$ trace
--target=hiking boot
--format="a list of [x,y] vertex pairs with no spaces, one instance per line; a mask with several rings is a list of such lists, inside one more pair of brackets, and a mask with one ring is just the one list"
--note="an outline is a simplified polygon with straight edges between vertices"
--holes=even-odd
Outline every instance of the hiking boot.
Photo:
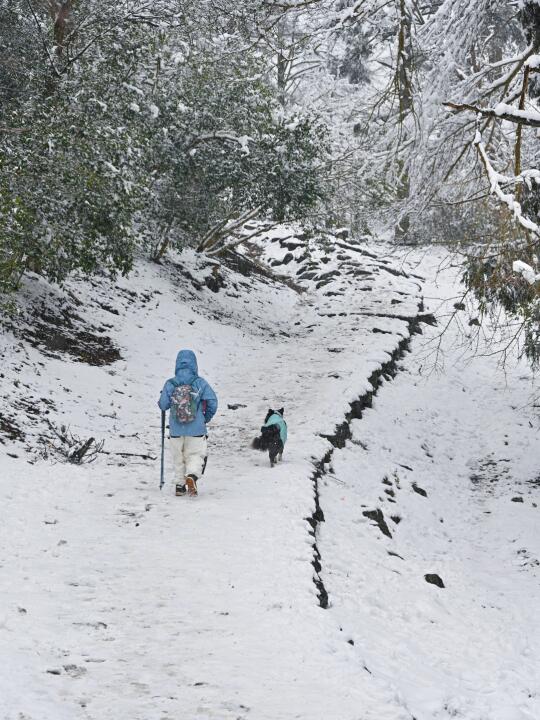
[[175,495],[178,496],[182,496],[186,494],[186,488],[185,484],[182,484],[178,483],[177,485],[176,483]]
[[185,484],[187,495],[193,497],[198,495],[196,481],[197,479],[195,475],[187,475],[185,478]]

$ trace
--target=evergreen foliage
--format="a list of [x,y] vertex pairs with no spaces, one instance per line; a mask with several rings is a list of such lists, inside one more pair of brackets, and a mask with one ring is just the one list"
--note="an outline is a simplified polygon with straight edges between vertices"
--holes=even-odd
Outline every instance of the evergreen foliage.
[[254,209],[279,219],[303,218],[325,193],[323,180],[327,147],[325,126],[310,112],[284,112],[257,45],[245,48],[244,17],[235,17],[205,1],[185,3],[90,2],[83,6],[51,0],[42,4],[16,2],[0,11],[1,110],[0,117],[0,288],[5,291],[16,287],[22,272],[30,269],[60,283],[74,269],[87,273],[109,271],[129,272],[137,245],[149,248],[158,257],[169,244],[197,244],[210,227]]

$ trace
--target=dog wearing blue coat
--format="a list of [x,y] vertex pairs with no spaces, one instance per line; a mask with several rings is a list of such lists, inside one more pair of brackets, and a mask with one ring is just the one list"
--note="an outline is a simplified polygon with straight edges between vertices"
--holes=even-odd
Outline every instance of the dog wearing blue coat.
[[275,465],[277,460],[282,460],[284,448],[287,438],[287,424],[284,418],[284,408],[277,410],[269,409],[265,418],[264,424],[261,428],[261,432],[260,436],[254,439],[252,445],[254,449],[264,451],[268,450],[271,468]]

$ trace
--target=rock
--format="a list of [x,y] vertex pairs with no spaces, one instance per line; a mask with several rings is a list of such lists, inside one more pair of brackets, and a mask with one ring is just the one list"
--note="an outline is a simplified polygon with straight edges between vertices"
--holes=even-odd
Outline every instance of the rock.
[[371,510],[363,511],[362,515],[374,521],[379,528],[383,534],[392,539],[392,535],[384,518],[383,512],[378,508],[375,510]]
[[440,588],[445,588],[444,582],[438,574],[433,573],[431,574],[426,574],[424,577],[426,581],[427,582],[431,584],[435,585]]
[[522,503],[524,502],[523,497],[519,496],[517,496],[510,499],[512,500],[510,501],[518,503]]
[[211,274],[206,276],[204,280],[205,285],[214,293],[218,293],[220,289],[226,287],[225,281],[223,277],[215,267]]
[[87,673],[87,669],[83,667],[78,666],[72,663],[70,664],[65,664],[63,667],[64,671],[73,678],[78,678]]
[[280,246],[290,251],[293,251],[304,246],[305,243],[301,242],[284,242],[280,240]]
[[332,278],[340,276],[341,274],[339,270],[332,270],[326,272],[319,275],[318,278],[319,281],[332,279]]
[[427,493],[424,489],[419,486],[414,482],[413,481],[412,486],[413,490],[418,494],[424,497],[427,497]]

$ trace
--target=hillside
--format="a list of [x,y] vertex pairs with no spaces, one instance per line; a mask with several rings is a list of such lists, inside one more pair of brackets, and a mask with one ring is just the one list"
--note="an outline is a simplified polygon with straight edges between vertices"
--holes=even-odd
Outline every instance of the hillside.
[[[540,635],[535,618],[540,591],[538,419],[532,375],[525,365],[510,363],[504,376],[494,357],[468,358],[453,325],[441,338],[445,369],[434,369],[434,348],[458,293],[454,269],[439,270],[443,252],[397,254],[342,235],[307,240],[297,228],[283,227],[262,243],[245,245],[221,262],[187,250],[156,266],[140,259],[129,278],[71,279],[62,290],[30,275],[18,296],[19,312],[5,321],[1,337],[0,466],[2,508],[0,574],[4,594],[0,619],[0,717],[9,720],[153,720],[157,718],[271,720],[534,720],[540,715],[538,681]],[[201,374],[215,387],[221,405],[211,426],[209,463],[197,499],[174,498],[170,459],[166,458],[167,484],[159,492],[159,390],[172,373],[178,349],[195,349]],[[269,407],[283,407],[290,430],[283,463],[271,469],[266,456],[249,447]],[[63,444],[58,436],[96,439],[96,459],[80,465],[62,462]]]

